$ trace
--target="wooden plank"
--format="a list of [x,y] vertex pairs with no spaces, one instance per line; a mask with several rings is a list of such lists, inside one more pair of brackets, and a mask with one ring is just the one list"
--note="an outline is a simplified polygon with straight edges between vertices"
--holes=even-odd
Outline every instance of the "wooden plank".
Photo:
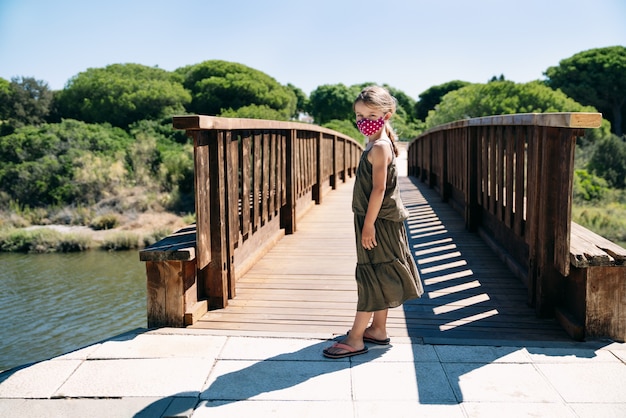
[[[241,174],[239,182],[241,190],[241,206],[240,221],[242,238],[247,240],[247,237],[250,232],[250,221],[251,201],[250,197],[251,191],[251,184],[253,176],[251,171],[252,167],[251,158],[251,143],[252,141],[250,132],[246,132],[242,135],[241,144],[239,151],[239,158],[241,162]],[[252,194],[252,200],[254,200],[254,194]]]
[[626,264],[626,249],[577,224],[572,221],[571,230],[570,261],[573,266],[581,268],[592,266],[601,266],[622,265]]
[[196,226],[195,224],[179,230],[165,238],[145,248],[140,251],[140,261],[160,261],[171,260],[190,261],[195,259],[196,255]]
[[252,206],[253,219],[252,217],[252,233],[256,232],[260,228],[261,220],[260,196],[262,195],[261,182],[262,163],[261,160],[261,136],[258,132],[253,135],[253,146],[252,151],[253,171],[252,194],[253,197]]
[[215,136],[211,135],[207,132],[193,132],[192,135],[194,142],[194,181],[195,195],[196,225],[197,229],[196,236],[199,250],[197,254],[197,267],[203,276],[211,260],[211,234],[210,219],[211,215],[210,200],[211,189],[210,185],[211,181],[209,161],[210,157],[209,150],[209,143],[216,140]]
[[527,143],[524,129],[519,127],[514,127],[515,157],[515,168],[514,177],[515,175],[514,204],[514,215],[513,230],[516,235],[520,237],[524,237],[525,231],[523,227],[526,216],[525,209],[526,194],[525,187],[527,175],[526,168],[527,157],[526,154],[526,145]]

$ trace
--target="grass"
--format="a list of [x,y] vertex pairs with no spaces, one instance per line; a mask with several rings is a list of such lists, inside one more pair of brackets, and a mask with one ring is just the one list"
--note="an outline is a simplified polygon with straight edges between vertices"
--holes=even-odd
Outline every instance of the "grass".
[[31,254],[60,252],[64,253],[84,251],[95,249],[110,251],[118,251],[135,250],[152,244],[169,235],[172,231],[166,228],[160,228],[145,236],[131,232],[113,232],[101,241],[93,240],[88,233],[64,233],[48,228],[25,229],[13,228],[0,229],[0,252],[18,252]]
[[601,206],[588,205],[574,206],[572,210],[572,220],[577,223],[611,241],[621,246],[626,248],[626,204],[616,202],[612,202]]
[[33,230],[17,229],[6,229],[0,231],[0,251],[7,252],[41,253],[62,252],[69,252],[84,251],[93,247],[93,240],[88,236],[81,234],[65,234],[51,229],[43,228],[38,228]]

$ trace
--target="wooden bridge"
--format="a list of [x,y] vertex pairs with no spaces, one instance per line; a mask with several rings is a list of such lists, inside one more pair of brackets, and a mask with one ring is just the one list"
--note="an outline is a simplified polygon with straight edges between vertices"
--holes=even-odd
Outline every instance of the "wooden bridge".
[[[407,222],[410,241],[426,290],[425,296],[389,311],[389,335],[447,341],[451,338],[555,341],[566,339],[610,338],[624,342],[626,334],[626,250],[571,222],[572,182],[575,140],[588,128],[599,127],[601,115],[585,113],[511,115],[465,120],[432,129],[410,143],[404,155],[405,175],[400,178],[403,201],[412,215]],[[342,334],[351,327],[356,301],[354,274],[356,259],[351,207],[352,179],[363,147],[355,140],[332,130],[301,123],[191,116],[174,117],[174,127],[186,130],[194,142],[197,223],[141,251],[139,258],[147,263],[148,325],[202,328],[221,332],[260,335],[287,334],[301,336]]]

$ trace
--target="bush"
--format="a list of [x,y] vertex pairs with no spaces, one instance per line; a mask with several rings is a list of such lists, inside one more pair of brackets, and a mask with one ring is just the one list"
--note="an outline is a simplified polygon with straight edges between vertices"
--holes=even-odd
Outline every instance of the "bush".
[[148,235],[143,237],[143,243],[144,247],[146,247],[153,244],[170,235],[173,232],[168,228],[162,228],[152,231],[152,233]]
[[139,248],[139,239],[137,234],[131,233],[118,233],[106,238],[101,245],[101,249],[111,251],[133,250]]
[[607,180],[610,185],[615,188],[622,189],[626,189],[626,142],[615,135],[611,135],[600,142],[595,149],[589,162],[589,168],[591,171]]
[[611,203],[602,207],[587,205],[573,208],[572,213],[572,220],[599,235],[622,246],[626,246],[626,205],[618,203]]
[[575,170],[574,175],[573,187],[574,201],[577,202],[586,201],[586,202],[602,200],[609,190],[607,181],[604,179],[589,173],[585,170]]
[[92,242],[90,238],[85,236],[74,234],[64,234],[58,231],[48,228],[26,229],[8,229],[0,232],[0,251],[7,252],[41,253],[82,251],[91,248]]
[[114,214],[107,214],[95,218],[90,224],[90,227],[95,230],[105,230],[112,229],[119,226],[120,222],[118,216]]

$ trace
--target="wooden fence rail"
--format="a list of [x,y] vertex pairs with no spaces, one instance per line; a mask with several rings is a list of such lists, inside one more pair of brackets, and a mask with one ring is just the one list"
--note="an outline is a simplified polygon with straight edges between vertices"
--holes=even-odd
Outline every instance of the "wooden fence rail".
[[[625,322],[626,314],[608,318],[626,307],[626,269],[611,270],[620,278],[610,286],[619,291],[618,306],[608,300],[600,301],[604,306],[600,326],[596,318],[589,319],[590,307],[584,305],[592,298],[588,290],[581,289],[590,283],[571,284],[568,280],[574,259],[582,255],[572,251],[572,228],[571,215],[575,140],[584,134],[584,128],[598,128],[601,122],[601,113],[551,113],[506,115],[463,120],[434,128],[412,141],[408,151],[408,172],[437,189],[443,200],[450,202],[463,215],[467,229],[479,231],[505,259],[510,267],[525,283],[528,289],[528,301],[540,316],[557,314],[568,331],[575,337],[605,334],[623,340],[626,335],[626,326],[613,327],[617,321]],[[613,260],[612,266],[624,267],[626,252],[617,250],[610,255],[599,251]],[[607,248],[596,240],[592,246]],[[588,252],[582,256],[594,258]],[[593,265],[596,261],[592,260],[587,265]]]
[[207,310],[225,307],[236,294],[236,280],[283,234],[290,234],[297,231],[297,219],[313,204],[322,204],[324,193],[354,174],[363,147],[353,139],[335,131],[309,124],[249,119],[235,119],[193,115],[173,117],[174,128],[183,129],[193,139],[196,212],[196,225],[182,230],[140,252],[140,259],[146,262],[148,281],[148,326],[182,326],[192,323]]

